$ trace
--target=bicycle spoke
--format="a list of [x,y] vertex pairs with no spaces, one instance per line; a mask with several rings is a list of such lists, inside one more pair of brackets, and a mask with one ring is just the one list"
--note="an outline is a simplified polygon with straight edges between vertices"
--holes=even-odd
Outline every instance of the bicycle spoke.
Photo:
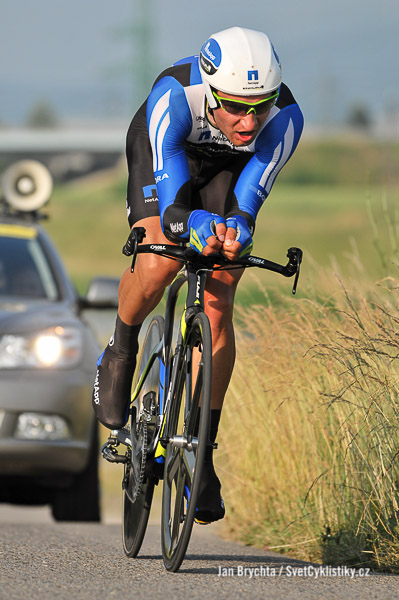
[[202,360],[199,364],[199,368],[198,369],[196,382],[193,396],[192,397],[192,406],[196,408],[199,404],[202,390],[203,376],[202,377],[203,369],[203,364]]
[[190,408],[188,416],[186,418],[186,425],[185,429],[187,433],[193,432],[196,424],[202,389],[203,375],[203,362],[201,361],[198,369],[196,382],[194,390],[191,401],[188,403]]
[[185,466],[186,474],[190,481],[190,490],[191,488],[191,482],[194,472],[196,463],[196,459],[195,454],[192,450],[190,452],[186,449],[184,449],[183,454],[183,461]]
[[181,525],[184,519],[184,493],[185,477],[182,471],[184,469],[180,468],[177,480],[176,489],[176,494],[174,510],[172,532],[171,539],[172,537],[172,548],[176,547],[176,542],[178,539]]
[[172,459],[169,462],[167,468],[167,482],[171,485],[177,473],[180,466],[180,453],[178,449],[174,454]]

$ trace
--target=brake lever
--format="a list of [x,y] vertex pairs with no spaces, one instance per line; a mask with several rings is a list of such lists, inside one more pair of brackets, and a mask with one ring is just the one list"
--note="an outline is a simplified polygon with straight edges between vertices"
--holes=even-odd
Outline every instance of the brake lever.
[[292,294],[294,295],[296,294],[297,284],[299,279],[300,271],[300,264],[298,264],[293,286],[292,290]]
[[289,258],[289,262],[287,266],[287,270],[293,275],[295,272],[295,277],[292,290],[292,294],[295,296],[300,273],[300,266],[302,261],[303,255],[303,251],[299,248],[293,247],[288,250],[287,257]]
[[141,227],[132,228],[132,229],[125,244],[122,249],[122,253],[126,256],[132,256],[131,273],[133,273],[137,256],[137,248],[139,243],[141,243],[146,236],[145,228]]

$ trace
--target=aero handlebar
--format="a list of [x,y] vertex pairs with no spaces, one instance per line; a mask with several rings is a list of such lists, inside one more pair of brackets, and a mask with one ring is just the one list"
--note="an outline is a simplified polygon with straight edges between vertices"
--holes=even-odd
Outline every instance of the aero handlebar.
[[300,248],[292,247],[287,250],[288,264],[282,265],[263,258],[250,255],[246,257],[231,261],[219,254],[207,256],[200,254],[191,248],[185,245],[159,244],[141,244],[146,235],[143,227],[138,227],[132,229],[122,251],[125,256],[132,256],[131,272],[133,272],[137,255],[139,253],[153,253],[186,264],[190,263],[198,266],[198,270],[228,270],[241,268],[256,267],[261,268],[278,273],[286,277],[295,276],[292,293],[296,293],[297,286],[303,254]]

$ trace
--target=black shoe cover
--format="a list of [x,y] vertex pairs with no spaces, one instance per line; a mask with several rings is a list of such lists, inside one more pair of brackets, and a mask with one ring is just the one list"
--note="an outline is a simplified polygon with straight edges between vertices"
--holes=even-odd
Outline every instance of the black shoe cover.
[[223,499],[221,495],[221,485],[211,462],[205,462],[203,466],[199,495],[197,503],[197,507],[195,513],[195,522],[202,524],[210,523],[222,519],[225,515],[225,509]]
[[120,429],[126,424],[128,417],[128,410],[130,401],[132,380],[135,366],[135,358],[120,356],[115,353],[109,345],[99,358],[97,364],[97,371],[93,389],[92,404],[98,420],[109,429]]

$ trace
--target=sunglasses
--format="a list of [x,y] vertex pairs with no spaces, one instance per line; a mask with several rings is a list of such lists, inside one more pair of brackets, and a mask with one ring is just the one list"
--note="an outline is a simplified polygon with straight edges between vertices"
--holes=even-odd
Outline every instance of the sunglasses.
[[217,100],[220,107],[229,113],[238,116],[245,116],[249,114],[253,111],[255,115],[262,115],[269,111],[275,104],[279,95],[279,89],[271,96],[256,102],[248,103],[240,100],[228,99],[221,97],[213,90],[211,91]]

